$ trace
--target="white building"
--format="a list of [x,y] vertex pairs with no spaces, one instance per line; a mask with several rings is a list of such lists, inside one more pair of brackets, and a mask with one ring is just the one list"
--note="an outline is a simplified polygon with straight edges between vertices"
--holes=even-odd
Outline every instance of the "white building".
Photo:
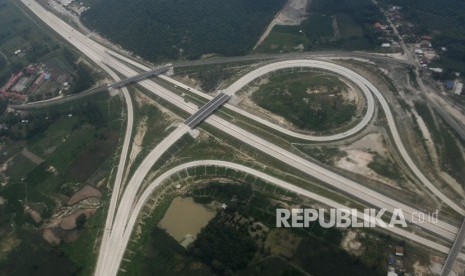
[[463,88],[463,83],[461,82],[457,82],[456,84],[454,93],[457,95],[461,95]]
[[437,73],[442,73],[443,71],[443,69],[441,68],[429,68],[430,71]]

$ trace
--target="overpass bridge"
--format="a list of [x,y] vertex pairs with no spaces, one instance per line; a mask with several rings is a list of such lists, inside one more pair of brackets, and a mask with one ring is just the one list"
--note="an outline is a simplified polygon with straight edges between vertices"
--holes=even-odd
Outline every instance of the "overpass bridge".
[[172,64],[167,64],[165,65],[159,66],[151,70],[122,80],[114,83],[109,86],[109,88],[113,88],[118,89],[132,83],[136,83],[143,80],[151,77],[157,75],[164,73],[170,69],[171,65]]
[[109,89],[118,89],[127,85],[138,82],[156,75],[162,74],[169,70],[172,64],[167,64],[165,65],[159,66],[149,71],[127,78],[109,85],[100,85],[84,91],[77,93],[45,100],[41,101],[34,102],[30,102],[25,104],[14,105],[10,105],[9,107],[16,110],[23,110],[41,108],[58,104],[62,104],[76,100],[95,94],[99,92],[107,91]]
[[461,226],[458,231],[456,235],[455,239],[449,252],[441,271],[441,276],[449,276],[449,275],[458,256],[464,244],[465,240],[465,219],[464,219]]
[[203,121],[216,110],[223,105],[229,100],[231,96],[228,95],[221,92],[215,97],[210,101],[203,106],[195,113],[190,116],[185,122],[185,124],[191,128],[194,128]]

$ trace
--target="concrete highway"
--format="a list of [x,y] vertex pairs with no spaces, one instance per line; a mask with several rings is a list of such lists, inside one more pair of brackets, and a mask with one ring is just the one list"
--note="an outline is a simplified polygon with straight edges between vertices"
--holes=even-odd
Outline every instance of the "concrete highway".
[[164,73],[170,69],[171,65],[162,65],[150,70],[140,74],[121,80],[110,85],[111,88],[120,88],[127,85],[134,83],[136,83],[140,81],[160,74]]
[[[410,65],[414,67],[415,78],[419,86],[419,90],[425,95],[425,97],[433,108],[455,131],[465,142],[465,129],[463,123],[459,123],[463,117],[460,110],[457,110],[451,106],[444,98],[425,86],[419,72],[419,65],[416,61],[415,57],[409,50],[402,37],[395,26],[387,15],[387,20],[394,32],[394,33],[399,39],[401,45]],[[442,268],[441,275],[445,276],[449,275],[461,249],[463,247],[465,239],[465,218],[462,224],[458,231],[458,232],[448,255],[445,263]]]
[[[370,205],[385,208],[391,211],[395,208],[402,208],[407,217],[418,211],[397,201],[370,190],[360,184],[338,175],[274,145],[212,114],[205,122],[226,132],[237,139],[309,175],[322,181],[335,188],[363,201]],[[21,0],[44,21],[87,56],[99,65],[106,64],[127,77],[137,75],[135,71],[110,55],[105,48],[84,36],[53,15],[46,11],[33,0]],[[128,231],[128,219],[132,219],[128,211],[133,205],[137,191],[151,166],[137,170],[127,187],[118,207],[118,211],[113,224],[118,227],[112,228],[110,238],[121,244],[117,247],[124,251],[125,246],[117,241]],[[198,110],[194,104],[185,103],[183,98],[149,80],[144,80],[140,84],[163,99],[192,114]],[[436,224],[424,223],[419,226],[448,240],[453,240],[458,228],[440,221]],[[112,253],[107,246],[102,248],[100,256]],[[105,262],[104,267],[116,265],[112,256],[110,262]],[[450,206],[463,214],[463,210],[454,203]],[[101,269],[97,275],[109,275],[105,269]],[[188,126],[183,125],[177,133],[185,132]],[[395,128],[395,123],[390,113],[391,118],[390,129]],[[406,238],[420,238],[410,233]],[[432,243],[431,248],[435,248],[436,243]],[[366,85],[377,95],[368,84]],[[445,201],[448,205],[451,200]],[[384,99],[385,105],[390,109]],[[127,190],[129,196],[125,196]]]
[[182,123],[151,151],[144,159],[132,176],[125,189],[122,195],[114,221],[110,226],[111,227],[109,235],[105,237],[105,244],[102,243],[96,269],[95,275],[116,275],[120,265],[121,259],[127,244],[122,239],[125,232],[132,232],[132,228],[129,229],[127,223],[131,216],[138,193],[142,193],[141,186],[146,176],[150,170],[163,154],[175,144],[184,134],[188,133],[190,128]]
[[207,59],[183,61],[173,61],[173,67],[182,67],[206,65],[211,65],[229,63],[254,62],[274,60],[284,60],[304,58],[311,59],[344,57],[356,59],[367,59],[403,65],[408,65],[409,61],[388,56],[389,55],[382,55],[374,53],[365,52],[333,50],[335,51],[317,51],[293,53],[265,54],[253,54],[245,56],[227,57],[216,57]]
[[109,86],[105,85],[99,85],[101,86],[94,87],[88,90],[75,94],[57,97],[41,101],[32,102],[24,104],[14,105],[9,105],[10,108],[17,110],[26,110],[43,108],[51,106],[56,105],[67,103],[73,101],[84,98],[88,96],[93,95],[97,93],[107,91]]
[[[367,101],[367,112],[362,120],[353,128],[345,132],[329,136],[315,136],[294,132],[283,128],[244,111],[239,111],[240,114],[264,124],[273,129],[293,137],[313,141],[329,141],[345,138],[358,132],[366,126],[372,117],[374,112],[374,101],[372,93],[376,96],[382,108],[386,115],[389,128],[395,144],[400,154],[409,168],[414,173],[424,186],[430,190],[438,198],[460,214],[465,215],[465,210],[445,195],[424,175],[411,158],[404,145],[396,126],[395,120],[389,105],[380,91],[365,78],[354,72],[344,67],[324,61],[300,59],[276,62],[266,65],[246,74],[230,86],[224,90],[224,93],[232,96],[246,85],[259,77],[274,71],[294,67],[311,67],[330,71],[348,78],[361,88]],[[200,95],[205,94],[185,85],[175,82],[179,86]],[[236,112],[237,108],[233,108],[229,105],[225,106]],[[163,79],[170,81],[170,78],[163,76]]]
[[461,253],[460,252],[462,248],[465,241],[465,219],[464,219],[457,235],[449,252],[445,262],[442,268],[441,275],[442,276],[449,276],[450,273],[456,260],[459,256]]
[[[266,153],[272,153],[277,158],[311,175],[315,172],[314,177],[322,179],[320,176],[330,174],[330,179],[334,179],[335,174],[314,164],[303,159],[273,145],[256,136],[236,127],[229,123],[214,116],[206,120],[209,121],[217,127],[229,133],[234,133],[236,138],[243,141],[244,136],[248,138],[247,143]],[[90,40],[86,37],[81,35],[81,37],[77,31],[69,30],[72,29],[59,19],[45,11],[45,15],[41,17],[42,21],[52,16],[51,26],[60,33],[63,23],[65,26],[64,36],[69,35],[69,40],[79,45],[79,49],[87,53],[93,58],[97,60],[105,60],[106,63],[111,64],[121,73],[130,76],[138,74],[133,70],[125,66],[119,62],[109,58],[105,51],[101,51],[103,46],[90,42],[86,43],[85,41]],[[162,98],[188,112],[193,113],[195,109],[195,105],[185,103],[182,98],[163,88],[148,80],[140,82],[142,86],[155,93]],[[336,175],[339,184],[343,184],[346,179]],[[392,206],[403,206],[395,203],[388,208],[392,210]],[[38,5],[37,9],[32,10],[35,12],[43,8]],[[22,0],[27,3],[31,2],[36,3],[33,0]],[[361,196],[372,195],[371,191]],[[347,186],[352,183],[348,181],[343,186]],[[364,186],[357,189],[367,190]],[[305,170],[308,165],[312,170]],[[341,186],[341,190],[345,191],[348,190]],[[446,231],[454,231],[454,227]],[[352,194],[358,194],[357,190]],[[380,200],[376,198],[375,202]],[[284,159],[280,159],[281,155]],[[374,195],[379,196],[375,192]],[[298,159],[289,162],[296,158]],[[383,204],[377,206],[381,207]],[[103,55],[104,57],[98,56]]]
[[53,98],[41,101],[32,102],[24,104],[16,105],[9,105],[10,108],[17,110],[24,110],[44,108],[49,106],[62,104],[77,100],[97,93],[106,91],[109,89],[119,89],[127,85],[138,82],[144,79],[152,77],[157,75],[162,74],[169,70],[171,65],[163,65],[152,69],[148,67],[149,71],[130,77],[123,79],[117,78],[119,80],[110,85],[100,85],[79,93],[58,97]]
[[[122,86],[122,90],[126,105],[127,119],[126,128],[122,147],[118,165],[114,183],[112,188],[113,190],[111,196],[106,218],[104,232],[103,230],[102,241],[100,247],[103,248],[107,248],[112,226],[118,199],[123,189],[123,185],[122,185],[124,173],[126,170],[127,159],[134,125],[134,113],[132,101],[131,97],[127,88]],[[119,76],[104,65],[101,65],[110,75],[116,81],[120,80]]]
[[[350,209],[350,207],[339,203],[320,195],[301,188],[292,184],[259,171],[242,165],[230,162],[218,160],[200,160],[182,164],[170,169],[155,179],[139,198],[132,212],[127,228],[128,230],[133,228],[142,209],[147,200],[149,199],[155,189],[164,184],[173,176],[190,168],[202,166],[214,166],[232,169],[241,172],[257,177],[270,183],[295,193],[315,200],[331,208],[339,208]],[[449,250],[449,248],[425,238],[420,237],[410,232],[406,231],[401,228],[387,228],[385,229],[397,235],[406,237],[418,243],[447,254]],[[130,231],[127,231],[123,238],[126,244],[131,235]],[[459,258],[465,261],[465,254],[459,252]],[[361,221],[365,219],[362,213],[358,213],[358,217]]]

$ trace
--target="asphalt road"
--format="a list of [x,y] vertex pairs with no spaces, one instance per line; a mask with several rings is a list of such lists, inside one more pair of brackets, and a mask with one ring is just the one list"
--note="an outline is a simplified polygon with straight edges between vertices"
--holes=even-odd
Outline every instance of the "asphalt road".
[[43,108],[59,104],[62,104],[77,100],[94,94],[108,90],[108,88],[105,84],[101,86],[95,87],[77,94],[73,94],[60,97],[56,97],[51,99],[40,101],[33,102],[25,104],[15,105],[10,105],[8,106],[16,110],[26,110]]

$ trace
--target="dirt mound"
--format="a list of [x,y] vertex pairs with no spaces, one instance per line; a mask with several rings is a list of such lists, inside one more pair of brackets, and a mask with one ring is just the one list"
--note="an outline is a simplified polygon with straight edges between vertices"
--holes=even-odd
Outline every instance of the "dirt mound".
[[87,218],[94,214],[97,210],[98,209],[82,209],[84,210],[80,210],[63,218],[60,224],[60,227],[65,230],[70,230],[75,228],[76,226],[76,220],[80,215],[84,214],[86,217]]
[[68,200],[67,205],[73,205],[85,199],[92,197],[96,197],[100,198],[102,195],[100,191],[92,186],[87,185],[77,192]]
[[43,233],[43,237],[47,242],[51,244],[58,245],[60,244],[61,240],[50,228],[46,228]]

